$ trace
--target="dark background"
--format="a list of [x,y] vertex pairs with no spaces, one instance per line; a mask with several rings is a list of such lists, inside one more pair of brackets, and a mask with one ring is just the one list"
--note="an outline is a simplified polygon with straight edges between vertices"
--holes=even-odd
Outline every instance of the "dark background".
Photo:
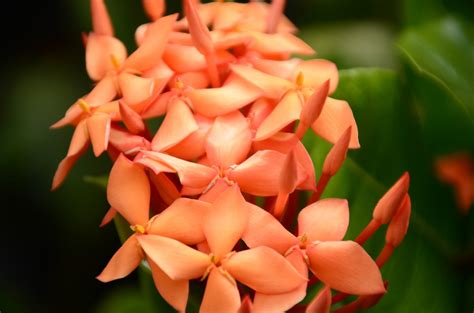
[[[105,285],[94,279],[120,245],[112,225],[99,230],[100,220],[108,208],[104,192],[96,186],[83,182],[84,175],[101,175],[108,172],[110,165],[106,157],[96,160],[89,154],[79,161],[62,187],[52,194],[49,189],[52,177],[58,163],[66,153],[72,128],[51,131],[47,128],[63,115],[66,108],[92,87],[84,68],[84,52],[80,38],[80,32],[90,30],[89,3],[84,0],[69,1],[10,1],[3,10],[2,27],[2,53],[0,107],[0,174],[2,207],[0,211],[1,230],[0,245],[0,311],[7,313],[14,312],[113,312],[114,298],[129,297],[132,304],[138,291],[136,273],[123,280]],[[392,43],[398,31],[405,25],[415,24],[420,17],[439,14],[437,8],[463,15],[470,14],[473,1],[432,1],[430,6],[407,12],[406,7],[413,2],[368,0],[360,1],[342,0],[298,1],[289,1],[287,13],[297,26],[305,29],[304,38],[311,37],[321,57],[326,57],[336,62],[342,68],[365,66],[399,67],[397,55]],[[132,50],[134,28],[147,20],[137,0],[109,1],[110,12],[118,35]],[[177,10],[171,6],[169,12]]]

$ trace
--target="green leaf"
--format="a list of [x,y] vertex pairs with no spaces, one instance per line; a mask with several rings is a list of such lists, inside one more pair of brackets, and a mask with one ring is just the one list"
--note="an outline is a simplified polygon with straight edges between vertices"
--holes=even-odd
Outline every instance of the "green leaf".
[[[421,137],[418,116],[412,113],[411,98],[406,95],[406,87],[395,72],[381,69],[353,69],[340,71],[340,83],[335,97],[347,100],[351,104],[359,129],[362,149],[349,152],[349,157],[339,173],[332,179],[327,188],[324,197],[348,198],[351,210],[351,222],[346,239],[354,239],[369,222],[376,202],[404,171],[408,170],[412,178],[410,193],[412,198],[413,210],[409,231],[406,238],[383,269],[383,277],[389,281],[389,291],[378,305],[369,312],[454,312],[459,312],[462,304],[459,300],[459,294],[463,293],[462,280],[463,275],[455,271],[456,261],[465,245],[462,219],[453,207],[453,199],[433,177],[431,165],[432,157],[426,152]],[[331,145],[313,136],[304,139],[317,168],[321,168],[322,162]],[[375,258],[384,244],[384,227],[364,245],[367,251]]]
[[467,147],[474,150],[474,142],[471,137],[474,132],[474,98],[472,90],[474,83],[474,31],[471,23],[451,16],[414,28],[407,29],[400,37],[399,46],[403,57],[407,65],[407,78],[416,99],[416,107],[421,120],[425,138],[435,153],[439,154],[452,152]]

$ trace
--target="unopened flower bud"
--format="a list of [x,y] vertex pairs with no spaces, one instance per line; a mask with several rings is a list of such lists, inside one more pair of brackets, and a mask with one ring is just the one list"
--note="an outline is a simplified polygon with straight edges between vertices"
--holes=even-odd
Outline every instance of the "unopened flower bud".
[[114,32],[112,24],[107,9],[105,5],[104,0],[91,0],[91,10],[93,29],[94,32],[99,35],[114,36]]
[[408,229],[411,212],[411,201],[408,193],[404,198],[404,199],[401,205],[397,211],[389,225],[386,235],[386,242],[392,245],[393,247],[397,247],[403,240],[406,234]]
[[323,173],[331,177],[335,175],[341,167],[344,162],[346,158],[349,145],[351,137],[352,127],[353,126],[349,126],[332,148],[328,154],[324,162],[323,167]]
[[378,202],[373,212],[373,219],[376,220],[382,224],[387,224],[392,218],[402,203],[403,200],[408,191],[410,180],[409,174],[406,171],[402,176],[385,194]]
[[162,17],[165,12],[166,8],[166,4],[164,0],[142,0],[145,11],[149,18],[153,21],[154,21]]

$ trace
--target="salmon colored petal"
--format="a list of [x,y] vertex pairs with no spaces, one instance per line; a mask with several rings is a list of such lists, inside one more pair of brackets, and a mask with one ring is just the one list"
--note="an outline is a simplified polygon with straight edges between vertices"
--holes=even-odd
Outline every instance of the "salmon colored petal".
[[289,89],[293,87],[293,83],[285,79],[270,75],[253,68],[249,66],[241,65],[232,65],[231,70],[236,74],[259,88],[264,92],[264,96],[273,99],[280,99]]
[[135,154],[141,150],[145,150],[150,149],[151,143],[147,140],[141,136],[131,134],[128,132],[113,126],[110,130],[109,144],[117,149],[121,152],[127,155],[131,155]]
[[[173,172],[177,173],[180,179],[180,181],[183,185],[196,188],[207,187],[208,185],[217,174],[215,170],[206,166],[191,162],[186,161],[161,153],[156,152],[144,151],[144,155],[148,158],[162,163],[166,167],[173,169]],[[160,172],[156,172],[157,175]],[[141,162],[140,160],[137,162]]]
[[342,240],[346,233],[349,223],[349,208],[347,200],[339,199],[323,199],[306,207],[299,213],[298,220],[298,231],[300,236],[307,234],[309,241],[335,241]]
[[262,246],[266,246],[271,248],[283,255],[293,246],[298,244],[297,238],[292,234],[271,214],[257,206],[248,204],[249,216],[247,227],[242,237],[243,241],[251,248]]
[[339,79],[339,75],[338,70],[335,64],[327,60],[321,59],[316,59],[314,60],[304,61],[300,63],[296,68],[293,75],[294,80],[298,75],[303,74],[304,79],[304,83],[306,86],[310,86],[316,89],[320,88],[322,84],[328,80],[330,81],[329,94],[332,94],[336,89],[338,85]]
[[306,252],[310,260],[311,268],[316,277],[332,288],[345,293],[357,295],[364,295],[384,293],[385,289],[380,272],[376,264],[360,245],[352,241],[333,241],[329,242],[321,242],[312,247],[307,248]]
[[103,282],[107,282],[118,279],[123,278],[127,276],[134,270],[138,267],[144,256],[135,235],[133,235],[124,242],[122,246],[113,256],[105,268],[99,276],[97,276],[97,279]]
[[208,87],[210,83],[209,78],[207,73],[203,71],[199,71],[195,72],[190,72],[179,74],[176,75],[176,78],[182,81],[184,85],[194,89],[204,89]]
[[205,146],[207,135],[213,123],[213,120],[197,114],[195,114],[194,118],[199,128],[183,140],[171,148],[165,151],[169,154],[181,159],[186,160],[194,160],[204,155],[205,153]]
[[67,155],[59,164],[53,179],[52,190],[56,189],[62,184],[68,173],[77,160],[85,153],[88,147],[89,141],[89,136],[86,124],[86,120],[82,120],[77,126],[73,134]]
[[293,290],[306,281],[290,263],[281,255],[270,248],[264,246],[242,251],[233,255],[229,260],[224,263],[223,267],[238,281],[248,286],[258,292],[269,294],[283,293]]
[[[256,293],[254,299],[254,308],[255,312],[287,312],[295,305],[304,299],[306,295],[307,282],[303,282],[300,286],[295,289],[285,293],[279,294],[270,294]],[[308,276],[308,269],[303,257],[301,250],[296,249],[286,257],[286,258],[299,273],[302,277],[307,278]]]
[[60,162],[54,175],[51,190],[55,190],[63,183],[69,172],[73,166],[82,155],[86,152],[87,146],[86,147],[82,152],[78,154],[71,156],[67,156]]
[[212,264],[208,255],[191,248],[176,240],[160,236],[152,235],[144,235],[136,237],[146,254],[156,265],[162,269],[165,274],[174,280],[187,280],[199,278],[203,275],[208,267]]
[[331,308],[331,292],[329,287],[324,287],[324,288],[320,290],[316,296],[309,304],[306,310],[306,313],[329,313]]
[[302,106],[302,102],[300,97],[296,91],[290,91],[285,95],[277,105],[272,112],[263,122],[258,129],[255,136],[255,140],[263,140],[268,138],[272,136],[287,126],[291,123],[299,119],[301,114]]
[[277,60],[272,60],[255,57],[249,59],[254,68],[260,71],[272,76],[281,78],[288,81],[294,81],[293,73],[295,72],[298,66],[301,62],[301,60],[296,58],[288,60],[281,61]]
[[240,307],[241,303],[239,291],[237,285],[222,273],[220,269],[215,269],[210,272],[199,313],[220,313],[237,312]]
[[283,154],[287,154],[295,148],[299,140],[294,133],[279,132],[267,139],[259,141],[253,141],[253,149],[257,151],[260,150],[274,150],[279,152]]
[[65,116],[58,121],[52,125],[51,124],[50,129],[57,129],[63,127],[67,125],[77,125],[84,116],[86,116],[84,112],[78,104],[78,102],[76,102],[67,110]]
[[91,12],[93,28],[94,32],[99,35],[112,36],[114,35],[113,27],[107,9],[105,5],[104,0],[91,0]]
[[250,107],[247,117],[249,120],[251,130],[256,130],[268,116],[269,116],[276,104],[269,99],[265,98],[260,98],[253,103]]
[[127,128],[130,132],[134,134],[138,134],[144,132],[146,127],[142,119],[138,113],[137,113],[124,102],[120,100],[119,105],[121,118]]
[[252,142],[252,136],[247,119],[239,111],[222,116],[217,117],[213,125],[208,134],[206,142],[206,148],[207,156],[212,164],[216,164],[222,168],[226,168],[232,165],[238,164],[247,158]]
[[150,258],[147,258],[148,263],[150,266],[155,286],[158,291],[163,298],[175,309],[179,312],[185,312],[188,298],[189,290],[189,282],[186,280],[173,280],[166,275]]
[[183,140],[199,128],[195,120],[192,112],[189,108],[188,105],[179,98],[176,98],[170,102],[168,106],[168,111],[163,122],[152,141],[152,149],[155,151],[164,151],[174,146]]
[[312,128],[316,134],[320,136],[324,139],[332,143],[336,143],[337,141],[348,127],[352,126],[352,135],[349,148],[353,149],[360,148],[358,136],[358,128],[351,109],[349,105],[346,101],[333,99],[328,97],[319,118],[312,124]]
[[[168,44],[165,49],[163,56],[163,60],[170,66],[170,68],[178,73],[184,73],[205,70],[208,66],[205,56],[198,51],[196,47],[177,44]],[[235,61],[235,57],[230,53],[224,50],[215,51],[216,63],[218,66]]]
[[228,189],[217,198],[212,205],[212,209],[208,213],[203,225],[204,233],[213,254],[218,257],[222,257],[232,251],[237,242],[240,240],[248,222],[248,214],[247,203],[243,197],[238,187],[234,186]]
[[268,34],[256,32],[248,32],[254,39],[253,43],[249,48],[253,50],[267,56],[271,56],[283,54],[292,54],[309,55],[313,55],[315,52],[311,47],[302,40],[292,34],[288,33],[282,33]]
[[316,190],[316,179],[315,168],[312,159],[307,150],[300,140],[299,140],[294,148],[294,152],[299,165],[305,170],[303,170],[307,177],[305,180],[298,185],[298,189],[309,190]]
[[111,119],[110,115],[102,113],[96,113],[91,116],[87,121],[87,126],[92,144],[94,153],[96,157],[100,156],[107,148],[109,140],[110,133]]
[[153,184],[158,192],[161,198],[165,204],[170,205],[176,200],[180,198],[180,193],[173,181],[164,173],[156,175],[150,174],[150,179]]
[[150,24],[147,28],[146,34],[142,44],[140,46],[125,62],[124,67],[128,69],[132,69],[141,72],[149,69],[157,65],[160,61],[171,31],[173,26],[176,21],[178,14],[172,14],[174,15],[165,16]]
[[232,188],[227,181],[221,178],[218,178],[209,190],[206,189],[204,194],[202,190],[196,194],[200,195],[199,200],[204,201],[210,203],[214,203],[219,196],[227,190],[227,189]]
[[213,29],[220,30],[229,30],[237,25],[237,24],[243,17],[245,5],[240,3],[223,3],[218,6],[215,17],[213,21]]
[[204,217],[211,209],[211,204],[197,200],[182,198],[177,200],[161,213],[151,220],[147,229],[147,233],[168,237],[190,245],[196,244],[205,240],[204,234],[202,230],[202,226]]
[[168,106],[169,103],[172,98],[175,97],[175,93],[171,91],[163,94],[162,94],[158,97],[146,108],[142,114],[141,113],[142,118],[147,119],[158,117],[163,115],[166,113]]
[[86,67],[88,75],[92,80],[97,81],[105,77],[107,73],[116,71],[114,63],[115,61],[118,65],[122,65],[127,55],[126,49],[121,41],[113,37],[89,33],[86,49]]
[[197,4],[192,0],[185,0],[183,4],[185,13],[189,26],[189,32],[191,35],[194,44],[199,51],[204,55],[208,55],[213,53],[214,49],[209,30],[204,22],[201,18],[197,9]]
[[285,155],[276,151],[268,150],[258,151],[242,163],[229,172],[228,177],[232,180],[238,183],[242,191],[259,196],[274,196],[278,194],[279,186],[278,181],[279,173],[284,163]]
[[162,17],[166,10],[166,4],[165,0],[144,0],[142,1],[145,11],[145,12],[152,21],[158,20],[158,19]]
[[154,79],[144,78],[134,75],[127,73],[122,73],[119,77],[118,82],[122,93],[123,99],[127,104],[132,106],[144,101],[150,98],[153,94],[155,84]]
[[113,219],[116,216],[117,212],[114,208],[111,207],[106,213],[102,220],[100,225],[98,226],[101,227],[102,227],[110,223]]
[[230,75],[222,88],[197,89],[188,91],[184,94],[189,98],[195,112],[208,117],[213,117],[227,114],[239,109],[251,103],[261,96],[261,91],[251,83],[235,75]]
[[114,100],[117,94],[117,90],[116,79],[114,76],[106,76],[105,78],[101,79],[98,83],[92,90],[84,99],[85,102],[92,107],[97,107],[106,103],[110,102]]
[[146,225],[149,217],[150,187],[147,175],[141,166],[127,159],[124,155],[120,155],[111,170],[107,187],[107,198],[111,206],[117,210],[131,225]]

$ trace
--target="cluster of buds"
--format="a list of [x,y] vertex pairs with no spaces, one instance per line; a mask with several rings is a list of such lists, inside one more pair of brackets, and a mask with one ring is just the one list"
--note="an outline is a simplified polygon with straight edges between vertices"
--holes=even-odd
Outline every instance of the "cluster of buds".
[[[342,199],[320,199],[326,186],[344,163],[348,149],[359,148],[357,125],[348,102],[329,97],[338,85],[338,70],[332,62],[320,59],[305,61],[290,56],[315,54],[313,49],[294,35],[297,29],[283,14],[285,1],[239,3],[219,1],[203,4],[195,0],[185,0],[183,4],[185,16],[178,20],[178,14],[166,15],[164,0],[144,0],[143,5],[152,22],[139,26],[136,33],[137,50],[128,55],[124,44],[115,37],[110,18],[103,0],[91,0],[93,32],[83,36],[86,52],[86,66],[89,77],[96,83],[92,91],[76,102],[52,128],[70,125],[75,127],[68,153],[59,165],[53,181],[53,190],[60,185],[73,165],[86,151],[90,142],[96,157],[106,152],[114,163],[107,184],[107,198],[111,207],[105,215],[102,226],[118,215],[128,222],[132,232],[98,277],[100,281],[107,282],[127,276],[141,264],[149,268],[158,292],[176,311],[185,312],[188,300],[190,281],[206,281],[200,312],[282,312],[292,309],[310,312],[330,312],[332,304],[345,300],[346,304],[337,310],[351,312],[374,305],[387,290],[379,269],[387,260],[406,234],[410,213],[409,180],[406,174],[389,190],[376,206],[372,221],[355,241],[343,240],[349,224],[349,203]],[[334,145],[327,156],[317,185],[314,165],[301,140],[309,129]],[[386,246],[375,261],[361,246],[382,224],[388,224]],[[305,208],[298,208],[298,194],[313,193]],[[320,290],[307,306],[300,305],[310,288]],[[150,130],[150,121],[161,121],[156,133]]]

